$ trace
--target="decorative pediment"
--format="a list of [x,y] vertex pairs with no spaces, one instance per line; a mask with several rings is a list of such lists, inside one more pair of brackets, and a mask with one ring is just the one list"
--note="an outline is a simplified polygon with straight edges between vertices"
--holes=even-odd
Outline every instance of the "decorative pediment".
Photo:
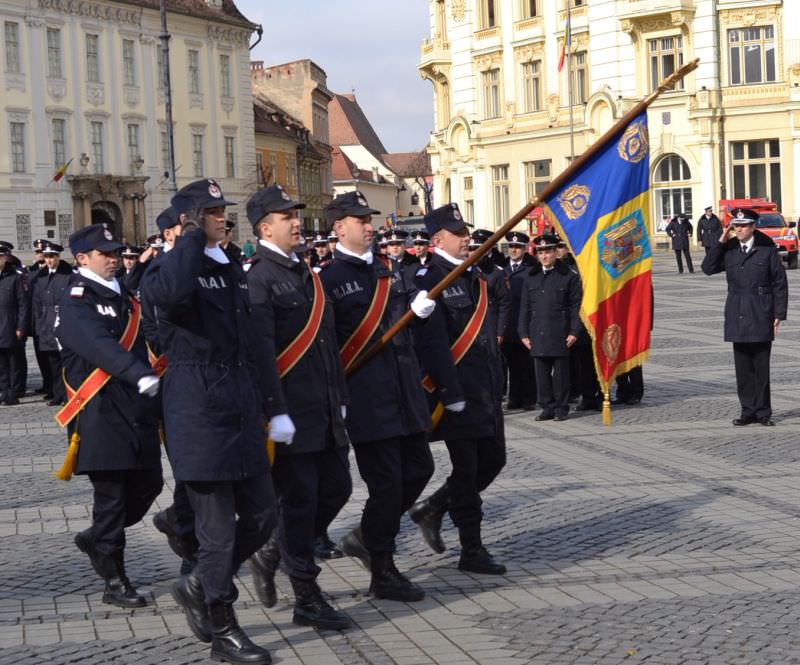
[[458,23],[462,22],[465,18],[466,14],[466,8],[467,4],[466,0],[451,0],[451,11],[452,17],[454,22]]
[[495,51],[474,56],[473,60],[477,68],[482,71],[487,70],[502,64],[502,50]]
[[514,50],[514,54],[516,62],[526,62],[543,58],[544,56],[544,41],[529,44],[519,47]]

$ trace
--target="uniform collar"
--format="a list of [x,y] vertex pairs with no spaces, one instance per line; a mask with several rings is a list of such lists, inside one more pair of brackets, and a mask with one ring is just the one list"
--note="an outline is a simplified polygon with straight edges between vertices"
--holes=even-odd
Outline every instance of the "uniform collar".
[[114,292],[118,295],[122,295],[121,287],[115,276],[110,280],[106,280],[89,269],[85,267],[79,267],[78,272],[80,275]]
[[211,259],[216,262],[220,264],[227,264],[231,262],[227,255],[223,249],[220,245],[217,245],[213,247],[204,247],[204,254]]
[[287,254],[276,245],[275,244],[263,239],[258,240],[259,245],[273,252],[286,259],[290,260],[294,263],[299,263],[299,259],[294,251],[289,255]]
[[337,252],[347,257],[359,259],[369,265],[373,264],[374,257],[372,252],[370,251],[360,255],[344,247],[341,242],[338,242],[333,254],[337,253]]

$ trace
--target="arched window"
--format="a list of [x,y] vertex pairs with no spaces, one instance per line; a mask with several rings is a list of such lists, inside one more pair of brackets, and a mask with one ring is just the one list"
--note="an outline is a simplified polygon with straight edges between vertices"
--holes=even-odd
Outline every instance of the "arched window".
[[670,219],[679,213],[683,213],[692,218],[692,191],[690,183],[691,173],[688,164],[677,154],[667,154],[656,165],[654,169],[654,195],[656,203],[656,226],[658,231],[663,231]]

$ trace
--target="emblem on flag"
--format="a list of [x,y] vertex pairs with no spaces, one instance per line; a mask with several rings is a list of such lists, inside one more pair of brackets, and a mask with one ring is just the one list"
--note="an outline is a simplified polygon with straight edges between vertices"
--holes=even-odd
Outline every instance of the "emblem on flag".
[[590,188],[586,186],[575,184],[566,189],[558,198],[559,203],[569,219],[575,220],[582,216],[588,205],[591,192]]
[[630,125],[625,131],[618,144],[618,151],[620,158],[626,161],[637,163],[644,159],[648,155],[649,147],[649,136],[647,128],[645,124],[641,122],[637,122]]

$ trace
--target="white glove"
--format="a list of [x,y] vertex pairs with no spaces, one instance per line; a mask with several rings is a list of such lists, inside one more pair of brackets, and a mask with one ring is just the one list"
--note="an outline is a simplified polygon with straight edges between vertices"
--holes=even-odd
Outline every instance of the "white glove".
[[341,412],[341,416],[343,420],[346,420],[347,412],[347,406],[343,404],[343,405],[340,406]]
[[153,398],[158,393],[160,381],[158,377],[152,375],[143,377],[137,382],[137,385],[139,394],[146,395]]
[[290,417],[286,414],[273,416],[270,420],[270,426],[269,435],[272,440],[290,445],[292,442],[296,429]]
[[458,413],[464,411],[466,405],[466,401],[459,401],[446,405],[445,408],[448,411]]
[[428,318],[433,312],[436,306],[435,301],[428,299],[426,290],[422,290],[417,295],[410,305],[411,309],[417,317],[424,319]]

